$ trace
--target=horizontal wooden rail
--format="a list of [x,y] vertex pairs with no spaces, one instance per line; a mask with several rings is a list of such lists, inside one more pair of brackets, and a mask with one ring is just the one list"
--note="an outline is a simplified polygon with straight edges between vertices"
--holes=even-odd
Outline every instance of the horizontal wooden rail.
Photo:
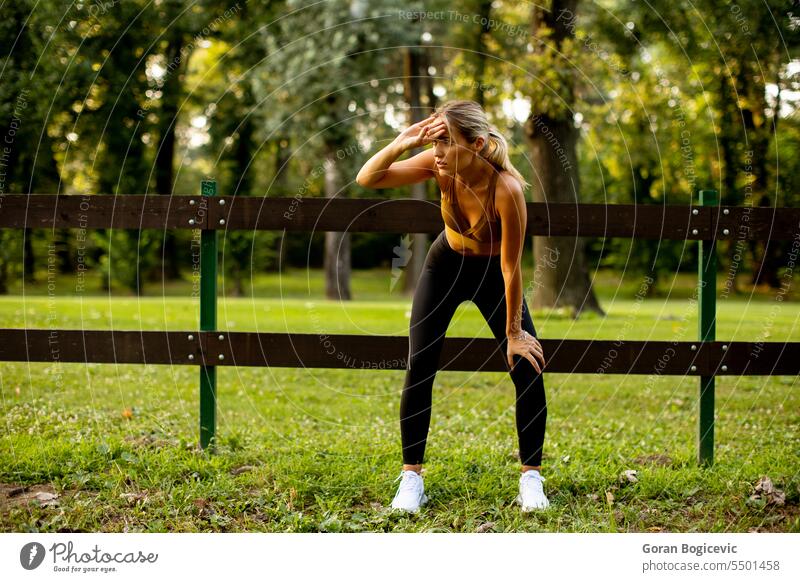
[[[200,374],[200,445],[213,451],[216,439],[216,366],[290,367],[407,370],[409,337],[280,333],[218,332],[216,326],[217,231],[231,229],[263,230],[418,233],[439,233],[443,227],[439,202],[404,199],[366,199],[279,197],[218,197],[215,180],[203,180],[199,196],[123,195],[0,195],[0,228],[51,228],[202,229],[200,331],[0,329],[0,361],[198,365]],[[622,237],[700,241],[698,258],[700,342],[542,339],[549,373],[622,374],[699,376],[700,388],[698,415],[698,461],[707,465],[713,463],[715,375],[800,375],[800,342],[715,342],[716,241],[721,240],[800,240],[800,208],[720,207],[716,190],[699,191],[700,206],[650,205],[556,204],[527,203],[527,234],[551,236]],[[507,359],[495,338],[444,338],[439,370],[507,372]]]
[[[330,335],[326,334],[181,331],[0,329],[0,361],[155,364],[222,366],[337,368],[403,370],[407,368],[408,336]],[[742,375],[800,375],[800,343],[634,341],[543,339],[542,343],[547,359],[546,372],[561,373],[646,374],[677,376]],[[508,370],[505,357],[494,338],[456,338],[445,338],[440,364],[440,370],[495,372]]]
[[[408,199],[363,198],[359,199],[332,198],[129,195],[33,195],[0,195],[0,228],[90,228],[163,229],[186,228],[259,230],[439,233],[443,228],[439,202]],[[800,208],[791,208],[610,204],[527,203],[528,217],[527,234],[553,236],[619,237],[680,240],[724,240],[728,239],[789,240],[800,235]]]

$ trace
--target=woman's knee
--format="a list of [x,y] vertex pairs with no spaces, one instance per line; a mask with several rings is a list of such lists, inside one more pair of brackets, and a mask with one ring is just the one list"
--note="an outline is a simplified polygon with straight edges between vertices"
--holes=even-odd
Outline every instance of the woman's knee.
[[405,390],[422,388],[430,390],[437,371],[438,358],[435,359],[429,355],[421,353],[411,354],[408,360],[406,374]]
[[540,400],[544,401],[545,397],[545,391],[543,375],[536,371],[531,363],[526,360],[518,362],[510,373],[512,379],[517,391],[518,395],[537,396]]
[[436,366],[441,348],[434,343],[420,346],[414,346],[409,350],[408,365],[408,369],[420,369],[424,370]]

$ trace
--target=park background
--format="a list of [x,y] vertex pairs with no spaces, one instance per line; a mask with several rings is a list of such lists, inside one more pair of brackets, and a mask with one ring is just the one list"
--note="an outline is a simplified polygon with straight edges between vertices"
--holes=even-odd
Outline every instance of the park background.
[[[439,199],[432,182],[390,190],[365,190],[354,181],[361,164],[405,127],[450,98],[479,101],[511,144],[513,162],[533,186],[528,201],[688,205],[701,189],[716,189],[723,205],[798,207],[799,17],[792,2],[464,2],[159,2],[12,3],[4,11],[0,76],[0,193],[198,195],[200,179],[215,178],[221,195]],[[219,456],[197,451],[197,371],[196,367],[3,363],[0,368],[4,433],[0,441],[0,524],[9,531],[798,531],[800,424],[796,377],[723,377],[717,383],[717,453],[713,470],[695,467],[696,378],[552,374],[547,381],[549,411],[543,473],[555,512],[523,518],[512,504],[516,483],[513,385],[504,373],[439,372],[435,386],[425,483],[434,503],[417,519],[387,513],[400,460],[398,411],[403,372],[306,369],[221,368],[219,374]],[[220,330],[405,335],[414,284],[431,237],[418,234],[220,231]],[[191,230],[0,230],[0,327],[171,330],[198,326],[197,233]],[[697,335],[696,242],[538,236],[527,242],[523,259],[526,293],[541,337],[691,341]],[[719,243],[718,339],[789,342],[798,337],[797,273],[789,241]],[[491,337],[476,307],[463,304],[447,335]],[[535,253],[550,247],[571,258],[570,269],[548,269]]]

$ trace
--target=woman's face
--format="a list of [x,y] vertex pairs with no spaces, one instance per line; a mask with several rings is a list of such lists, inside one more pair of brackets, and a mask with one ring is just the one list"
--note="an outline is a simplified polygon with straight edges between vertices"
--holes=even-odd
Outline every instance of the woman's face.
[[[452,175],[469,166],[483,145],[483,139],[479,137],[470,145],[455,127],[449,127],[446,131],[432,142],[435,162],[440,173],[448,175]],[[447,120],[442,117],[447,125]]]

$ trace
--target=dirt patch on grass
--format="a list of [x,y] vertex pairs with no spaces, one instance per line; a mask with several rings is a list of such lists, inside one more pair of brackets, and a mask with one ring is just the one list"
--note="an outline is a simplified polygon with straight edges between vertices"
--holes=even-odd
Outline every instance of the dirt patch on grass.
[[127,435],[124,437],[124,441],[137,448],[146,448],[151,450],[169,448],[176,448],[180,445],[178,439],[165,438],[154,434],[144,433],[145,434],[133,435]]
[[12,508],[21,506],[34,505],[45,507],[55,507],[59,505],[62,494],[57,493],[51,484],[43,484],[23,485],[4,483],[0,483],[0,511],[6,512]]
[[90,529],[83,529],[79,527],[64,525],[62,519],[57,519],[58,514],[62,516],[73,508],[72,502],[88,498],[97,498],[98,492],[79,489],[56,490],[52,484],[17,484],[0,482],[0,531],[23,531],[25,527],[32,526],[43,532],[72,533],[93,531],[104,532],[126,532],[130,524],[126,518],[125,506],[141,504],[142,494],[128,493],[120,495],[123,507],[104,507],[102,523]]
[[673,464],[673,459],[669,456],[665,454],[650,454],[648,455],[640,456],[634,459],[634,462],[640,465],[648,465],[665,466],[669,466]]

